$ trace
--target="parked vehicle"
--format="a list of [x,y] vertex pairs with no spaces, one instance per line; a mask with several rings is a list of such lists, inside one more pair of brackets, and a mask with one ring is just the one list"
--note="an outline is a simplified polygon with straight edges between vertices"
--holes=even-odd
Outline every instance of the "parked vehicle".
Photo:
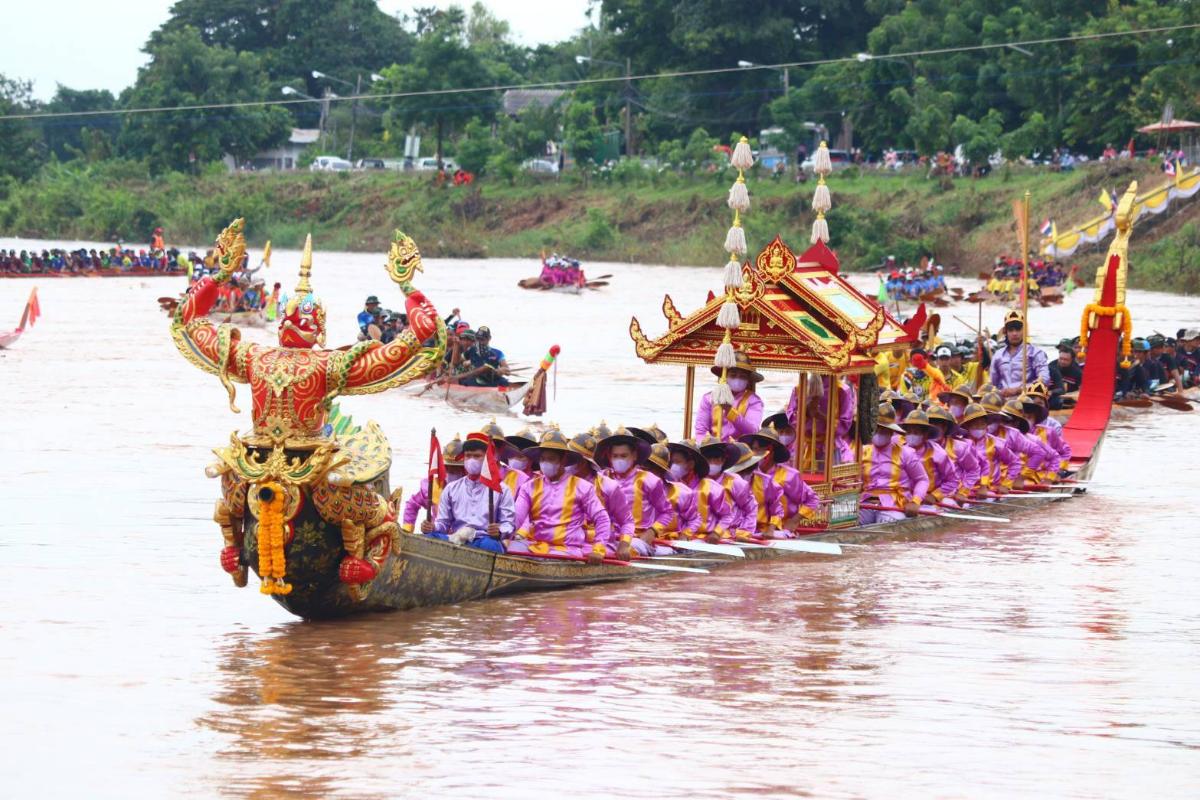
[[[849,166],[853,163],[849,153],[844,150],[829,149],[831,164],[835,170]],[[811,171],[813,167],[813,157],[810,155],[802,162],[801,167],[804,171]]]
[[387,165],[383,159],[375,158],[366,158],[362,159],[359,159],[356,165],[356,168],[362,170],[381,169],[386,169]]
[[554,174],[558,172],[558,166],[556,162],[545,159],[529,159],[522,163],[522,168],[527,171],[535,173],[548,174]]
[[348,171],[352,169],[352,163],[346,160],[335,156],[318,156],[309,167],[310,171]]
[[[419,171],[437,171],[437,161],[436,157],[425,157],[416,159],[415,165],[415,169]],[[448,173],[453,173],[459,168],[452,158],[443,157],[442,162],[444,170]]]

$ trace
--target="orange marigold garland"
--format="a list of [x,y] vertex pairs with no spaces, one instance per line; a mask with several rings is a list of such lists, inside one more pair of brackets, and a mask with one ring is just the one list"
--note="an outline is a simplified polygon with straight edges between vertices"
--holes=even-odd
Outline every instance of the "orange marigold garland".
[[[1119,327],[1122,334],[1121,354],[1123,358],[1120,366],[1128,369],[1131,365],[1130,359],[1132,338],[1132,326],[1131,315],[1125,304],[1118,304],[1114,306],[1103,306],[1097,303],[1091,303],[1086,306],[1081,319],[1080,348],[1080,355],[1085,357],[1090,330],[1098,326],[1101,318],[1114,318],[1113,328]],[[1093,315],[1095,315],[1095,322],[1093,325]]]
[[286,566],[284,551],[284,494],[282,486],[275,482],[268,482],[259,485],[258,489],[260,501],[259,506],[258,537],[259,573],[261,581],[260,591],[265,594],[289,594],[292,590],[292,585],[284,581]]

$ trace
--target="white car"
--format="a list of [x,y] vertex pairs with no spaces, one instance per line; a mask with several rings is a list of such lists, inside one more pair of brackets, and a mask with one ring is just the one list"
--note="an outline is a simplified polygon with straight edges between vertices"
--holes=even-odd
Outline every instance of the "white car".
[[[436,157],[425,157],[416,159],[414,168],[419,171],[437,171],[437,161]],[[458,166],[451,158],[443,157],[442,162],[443,168],[448,175],[458,170]]]
[[348,171],[352,169],[352,163],[346,160],[335,156],[318,156],[310,166],[310,171]]
[[548,174],[553,174],[558,172],[558,166],[556,162],[545,159],[529,159],[522,164],[522,168],[530,172]]
[[[852,160],[849,153],[844,150],[829,149],[829,153],[832,169],[837,170],[852,165]],[[802,162],[801,167],[804,171],[808,172],[812,171],[814,163],[812,154]]]

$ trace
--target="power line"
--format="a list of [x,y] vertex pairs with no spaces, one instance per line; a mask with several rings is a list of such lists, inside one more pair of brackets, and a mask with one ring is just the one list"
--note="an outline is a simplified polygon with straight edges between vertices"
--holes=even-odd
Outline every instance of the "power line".
[[98,111],[50,112],[0,115],[0,121],[138,114],[277,106],[363,100],[381,100],[515,90],[567,88],[632,81],[672,79],[765,70],[791,69],[841,63],[881,61],[968,52],[977,52],[999,49],[1080,42],[1188,30],[1200,28],[1200,22],[1125,31],[1117,31],[951,47],[875,55],[863,53],[852,56],[740,67],[741,66],[669,72],[519,84],[500,84],[476,87],[440,89],[374,94],[361,94],[324,98],[303,98],[118,109]]

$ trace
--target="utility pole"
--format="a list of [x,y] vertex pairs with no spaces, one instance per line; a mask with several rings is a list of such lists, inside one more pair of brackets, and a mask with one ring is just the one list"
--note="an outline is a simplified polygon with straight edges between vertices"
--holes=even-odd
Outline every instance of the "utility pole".
[[359,101],[359,96],[361,93],[361,73],[356,76],[355,93],[355,97],[352,106],[352,123],[349,137],[348,154],[347,159],[353,166],[353,153],[356,125],[357,112]]
[[319,127],[322,145],[321,143],[322,150],[325,148],[325,132],[326,124],[330,103],[330,95],[333,93],[327,85],[321,99],[320,110]]
[[633,155],[632,138],[632,133],[631,100],[632,95],[631,72],[631,59],[627,56],[626,63],[626,71],[625,92],[626,96],[625,111],[625,131],[626,153],[627,157]]
[[788,93],[790,88],[790,72],[788,67],[783,67],[783,77],[784,93],[785,97]]

